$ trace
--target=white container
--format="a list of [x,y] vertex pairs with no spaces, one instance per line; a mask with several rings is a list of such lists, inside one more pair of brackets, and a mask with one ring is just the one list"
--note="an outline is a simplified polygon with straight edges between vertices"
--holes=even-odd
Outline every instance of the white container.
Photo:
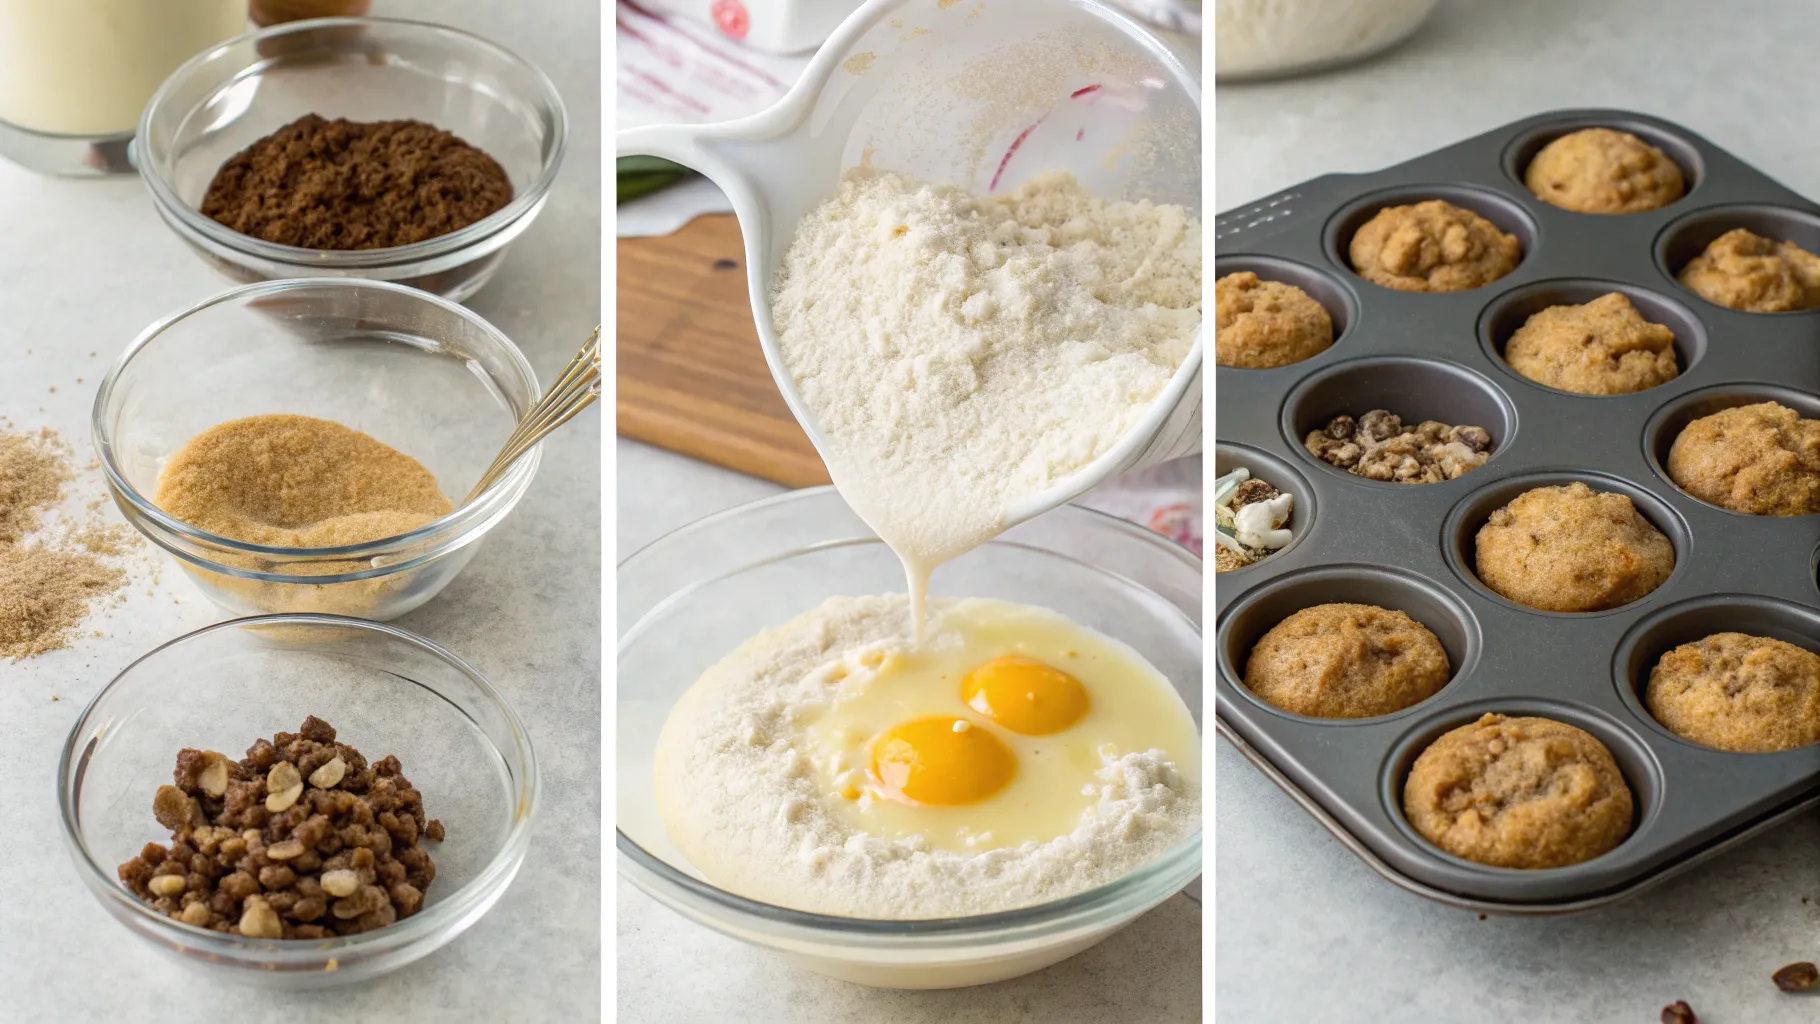
[[1215,78],[1222,83],[1309,73],[1369,57],[1399,44],[1413,34],[1437,5],[1439,0],[1215,0]]
[[[750,117],[714,125],[634,127],[617,134],[618,155],[658,155],[693,168],[713,180],[730,199],[744,235],[751,306],[766,360],[792,413],[825,459],[826,445],[782,359],[772,327],[770,284],[800,218],[835,189],[844,170],[865,163],[928,180],[954,183],[983,195],[1052,168],[1070,171],[1095,195],[1175,203],[1201,214],[1200,84],[1164,44],[1130,17],[1094,0],[1002,0],[938,3],[921,0],[870,0],[822,47],[791,91],[772,108]],[[1192,350],[1138,427],[1086,468],[1010,512],[1007,527],[1070,501],[1113,475],[1201,450],[1202,336],[1198,331]]]
[[246,30],[247,0],[0,0],[0,153],[35,169],[57,174],[131,170],[109,155],[124,145],[96,152],[98,143],[123,142],[131,136],[144,105],[168,75],[195,54]]
[[712,27],[718,34],[730,40],[763,52],[784,55],[808,52],[823,43],[840,23],[859,6],[859,0],[647,0],[648,6]]

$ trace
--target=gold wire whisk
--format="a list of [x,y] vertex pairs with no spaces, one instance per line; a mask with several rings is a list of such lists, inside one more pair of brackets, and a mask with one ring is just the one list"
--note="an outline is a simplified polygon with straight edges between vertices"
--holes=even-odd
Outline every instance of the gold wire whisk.
[[601,393],[600,329],[598,325],[588,340],[563,369],[548,391],[523,417],[487,470],[481,476],[462,504],[470,503],[501,477],[518,458],[597,399]]

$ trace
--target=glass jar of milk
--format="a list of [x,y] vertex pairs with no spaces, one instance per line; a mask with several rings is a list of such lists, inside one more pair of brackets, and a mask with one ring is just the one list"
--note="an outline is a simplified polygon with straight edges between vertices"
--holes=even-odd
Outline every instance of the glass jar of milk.
[[246,30],[248,0],[0,0],[0,154],[41,172],[79,174],[130,170],[124,153],[144,105],[168,75],[193,55]]

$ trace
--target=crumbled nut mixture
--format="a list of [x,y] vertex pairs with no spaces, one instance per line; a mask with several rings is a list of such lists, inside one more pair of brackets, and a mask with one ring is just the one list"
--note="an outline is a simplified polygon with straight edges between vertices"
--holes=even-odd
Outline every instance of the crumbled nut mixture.
[[153,804],[154,816],[173,834],[170,847],[151,842],[117,870],[121,880],[140,900],[186,924],[253,938],[306,940],[371,931],[418,912],[436,871],[419,839],[443,840],[442,823],[425,817],[421,794],[402,776],[400,763],[392,755],[370,765],[358,750],[337,741],[334,728],[311,715],[296,733],[279,732],[269,741],[259,738],[238,763],[214,751],[183,749],[177,756],[173,785],[159,786]]
[[1484,464],[1490,456],[1494,440],[1483,427],[1468,425],[1453,426],[1430,420],[1408,428],[1397,414],[1381,409],[1368,412],[1356,420],[1348,415],[1337,416],[1321,430],[1309,432],[1304,443],[1308,451],[1325,462],[1368,479],[1420,485],[1454,479]]
[[1814,987],[1820,980],[1820,970],[1813,962],[1796,962],[1785,966],[1774,973],[1771,979],[1782,992],[1794,992],[1805,991]]

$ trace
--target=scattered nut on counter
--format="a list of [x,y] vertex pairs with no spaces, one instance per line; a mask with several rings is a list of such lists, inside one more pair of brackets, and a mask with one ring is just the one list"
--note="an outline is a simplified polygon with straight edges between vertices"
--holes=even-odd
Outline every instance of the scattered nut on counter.
[[420,839],[443,840],[442,822],[426,818],[421,795],[401,773],[401,764],[392,755],[370,765],[357,749],[337,741],[334,728],[311,715],[298,731],[257,740],[239,762],[213,751],[185,749],[177,754],[173,785],[160,785],[153,802],[154,817],[171,832],[171,846],[148,842],[138,856],[118,867],[119,879],[141,900],[167,916],[198,927],[260,939],[313,939],[371,931],[417,913],[437,872]]
[[1366,479],[1409,484],[1424,484],[1454,479],[1486,463],[1495,444],[1489,432],[1480,426],[1466,425],[1453,426],[1430,420],[1408,428],[1397,414],[1380,409],[1369,411],[1355,421],[1350,415],[1335,416],[1323,429],[1309,432],[1304,446],[1314,457]]

